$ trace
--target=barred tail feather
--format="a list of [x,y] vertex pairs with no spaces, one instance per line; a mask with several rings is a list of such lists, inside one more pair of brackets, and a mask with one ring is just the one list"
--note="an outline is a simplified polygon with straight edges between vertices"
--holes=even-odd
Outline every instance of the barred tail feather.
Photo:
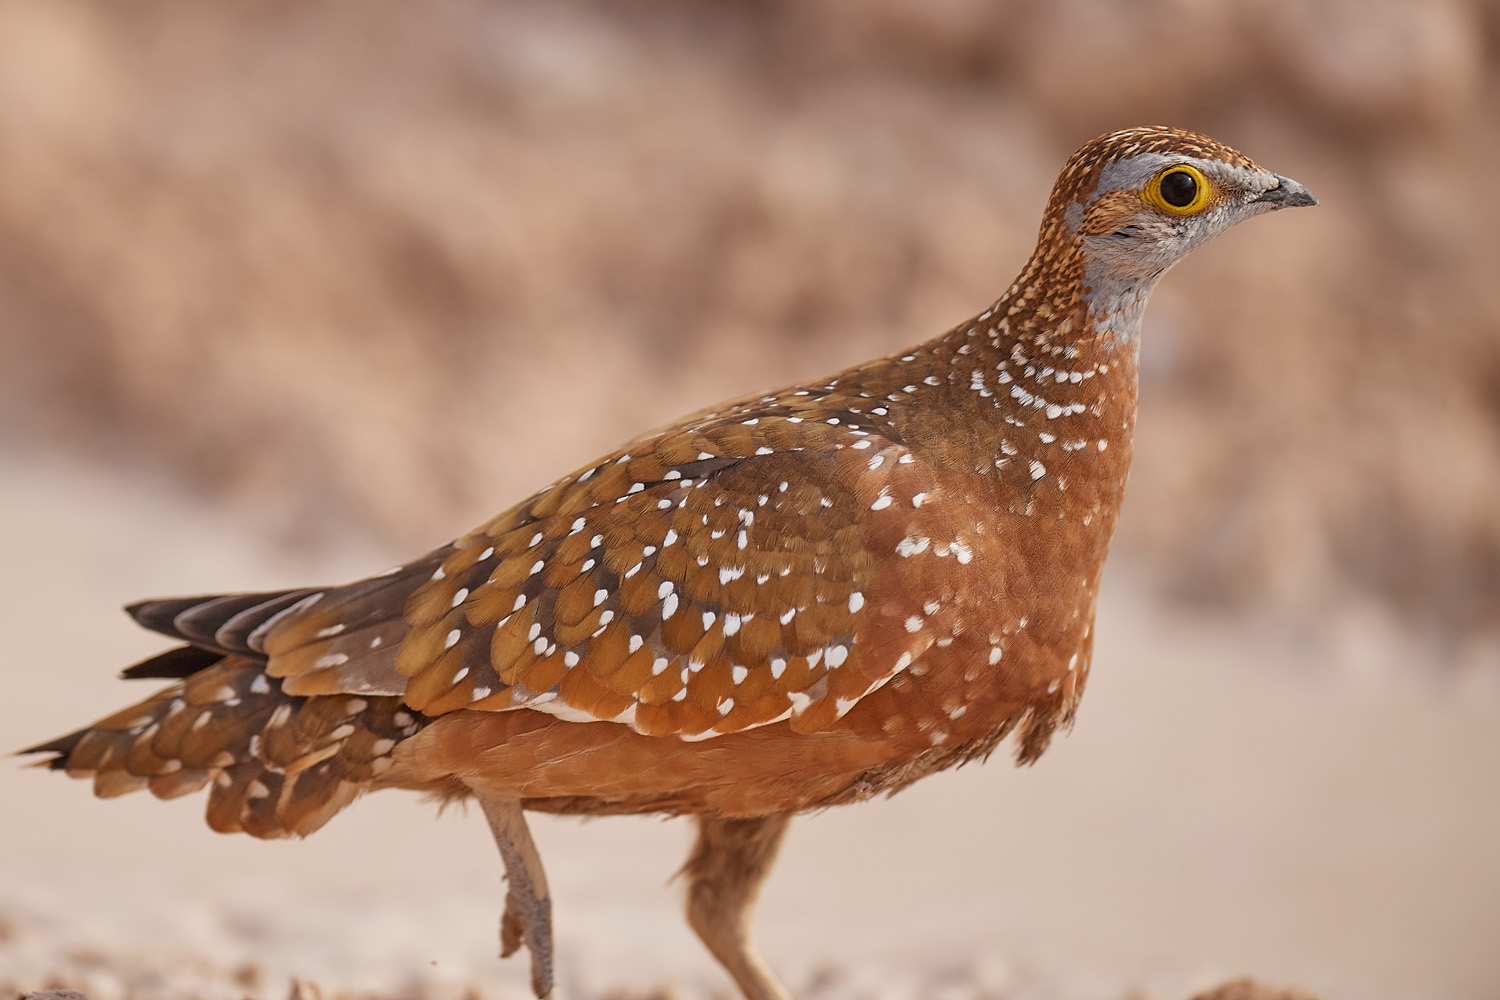
[[[40,764],[79,778],[92,778],[96,796],[111,797],[142,789],[166,800],[209,786],[208,825],[220,832],[245,832],[263,838],[309,835],[380,778],[392,765],[391,753],[399,742],[416,733],[427,720],[403,708],[398,698],[337,695],[302,697],[289,695],[264,674],[264,665],[241,657],[225,656],[132,706],[73,733],[21,752],[54,755]],[[156,676],[187,667],[186,654],[160,664],[165,655],[131,670],[147,668],[134,676]]]

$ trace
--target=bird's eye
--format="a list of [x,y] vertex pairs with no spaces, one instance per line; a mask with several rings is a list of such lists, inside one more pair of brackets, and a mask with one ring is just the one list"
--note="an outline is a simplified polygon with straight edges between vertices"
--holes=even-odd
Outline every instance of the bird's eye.
[[1185,215],[1196,213],[1206,206],[1212,193],[1212,183],[1197,169],[1188,165],[1183,164],[1170,167],[1153,178],[1143,193],[1145,200],[1174,214]]
[[1186,170],[1178,170],[1167,173],[1162,179],[1160,185],[1163,200],[1175,207],[1184,207],[1192,203],[1198,192],[1198,183]]

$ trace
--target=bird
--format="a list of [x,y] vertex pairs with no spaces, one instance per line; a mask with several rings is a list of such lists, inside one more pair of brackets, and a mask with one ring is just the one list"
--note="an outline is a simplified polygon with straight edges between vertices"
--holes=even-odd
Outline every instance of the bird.
[[421,558],[346,585],[144,601],[127,608],[136,621],[181,643],[122,674],[172,682],[147,698],[74,733],[24,750],[109,797],[144,788],[163,800],[207,787],[208,826],[263,838],[308,836],[365,791],[399,787],[480,805],[508,873],[500,930],[502,957],[527,947],[536,996],[555,991],[551,895],[524,813],[687,815],[697,822],[696,840],[684,867],[687,921],[748,1000],[789,997],[750,941],[754,905],[793,815],[900,791],[922,777],[989,755],[1009,738],[1018,764],[1031,764],[1072,720],[1091,668],[1097,591],[1131,463],[1143,308],[1161,276],[1188,253],[1242,220],[1278,209],[1318,204],[1307,188],[1206,135],[1164,126],[1130,128],[1090,139],[1067,160],[1046,203],[1035,249],[1003,296],[968,320],[916,346],[819,378],[729,401],[628,441]]

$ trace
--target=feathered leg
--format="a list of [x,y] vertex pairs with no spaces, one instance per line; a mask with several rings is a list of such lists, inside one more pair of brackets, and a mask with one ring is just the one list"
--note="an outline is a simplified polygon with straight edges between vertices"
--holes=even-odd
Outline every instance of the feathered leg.
[[486,816],[506,868],[508,886],[505,907],[501,920],[501,958],[513,955],[523,943],[530,950],[532,987],[538,999],[551,997],[554,983],[552,961],[553,953],[550,894],[539,854],[528,830],[519,799],[492,797],[476,790],[475,794]]
[[750,945],[749,934],[752,911],[762,883],[771,868],[791,817],[784,814],[750,819],[722,819],[699,816],[697,842],[683,870],[688,879],[687,917],[695,932],[734,979],[747,1000],[790,1000],[788,995]]

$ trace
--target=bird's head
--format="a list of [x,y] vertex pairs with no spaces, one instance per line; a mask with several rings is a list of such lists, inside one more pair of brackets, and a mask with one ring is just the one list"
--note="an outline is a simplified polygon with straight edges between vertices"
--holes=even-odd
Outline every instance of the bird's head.
[[1108,134],[1088,142],[1070,157],[1055,185],[1044,220],[1039,251],[1066,254],[1081,262],[1092,314],[1113,313],[1143,300],[1163,273],[1197,247],[1242,220],[1281,208],[1316,205],[1317,201],[1302,184],[1262,168],[1241,153],[1207,136],[1167,127],[1141,127]]

